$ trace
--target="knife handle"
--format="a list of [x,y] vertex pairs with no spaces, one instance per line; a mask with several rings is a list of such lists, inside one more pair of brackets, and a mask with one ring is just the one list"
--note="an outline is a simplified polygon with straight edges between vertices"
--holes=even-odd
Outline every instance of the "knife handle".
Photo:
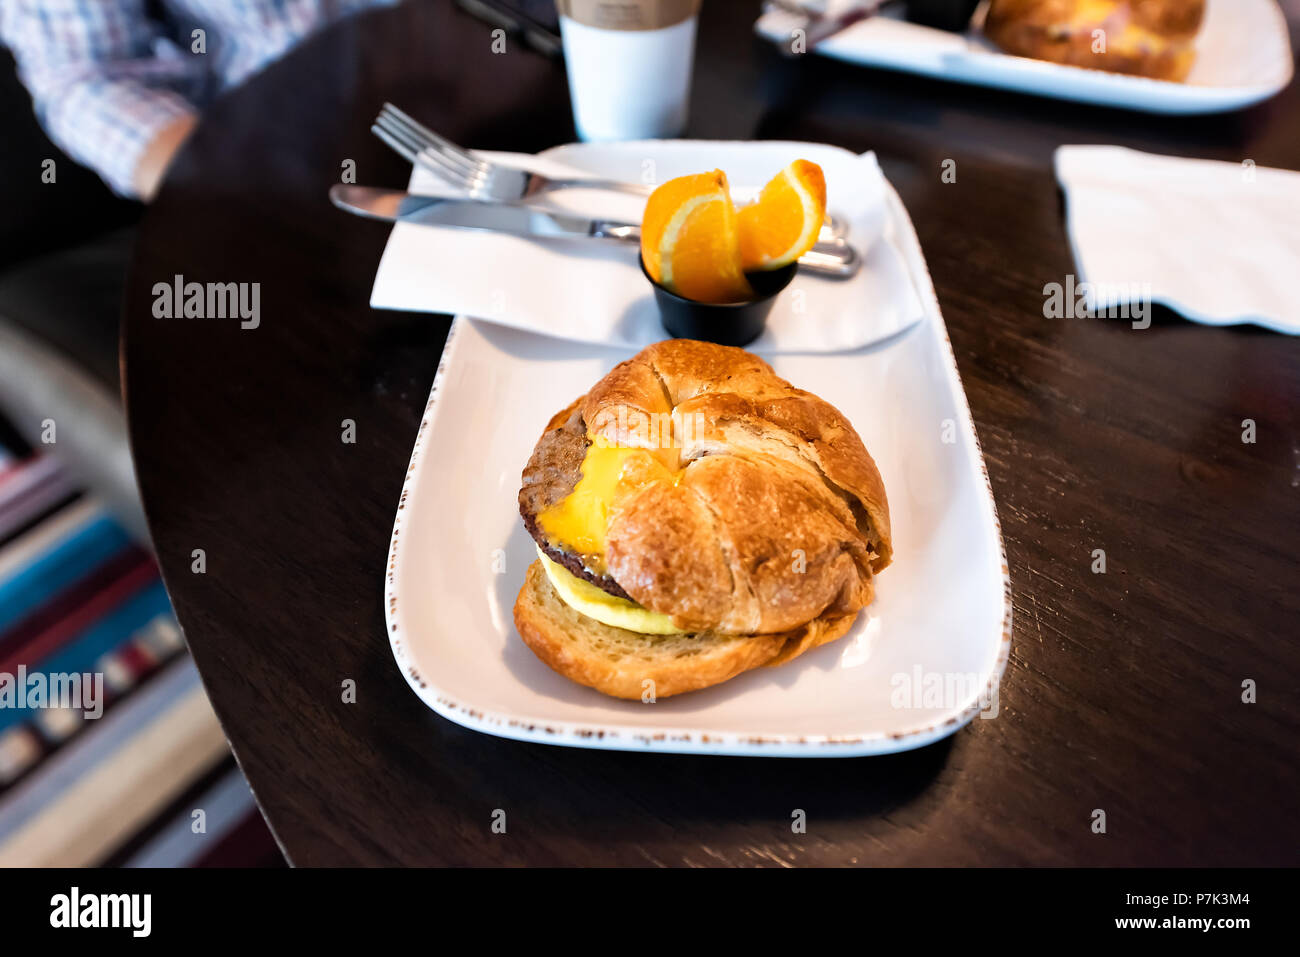
[[[862,263],[853,247],[841,238],[818,242],[800,258],[800,265],[809,272],[839,278],[846,278],[855,274]],[[641,231],[639,225],[614,221],[592,220],[589,233],[592,238],[611,239],[624,242],[639,243]]]
[[613,239],[628,242],[640,242],[641,228],[635,224],[611,221],[593,220],[590,227],[590,235],[594,238]]

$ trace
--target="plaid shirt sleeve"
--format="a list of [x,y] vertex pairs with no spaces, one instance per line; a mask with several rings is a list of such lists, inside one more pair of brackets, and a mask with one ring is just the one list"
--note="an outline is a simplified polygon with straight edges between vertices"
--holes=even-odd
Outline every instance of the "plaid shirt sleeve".
[[50,137],[75,160],[94,169],[119,195],[134,196],[133,173],[146,147],[163,127],[183,116],[197,112],[191,100],[201,94],[203,75],[147,15],[144,0],[5,0],[0,7],[0,36],[15,56],[23,80],[33,97],[37,115]]

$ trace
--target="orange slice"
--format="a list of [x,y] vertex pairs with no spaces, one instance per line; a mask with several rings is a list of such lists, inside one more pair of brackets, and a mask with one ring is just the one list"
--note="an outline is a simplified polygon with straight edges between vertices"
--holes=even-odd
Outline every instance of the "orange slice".
[[826,205],[826,189],[823,171],[817,164],[804,160],[795,160],[765,186],[756,202],[740,209],[737,219],[742,267],[745,271],[777,269],[794,262],[815,244],[824,220]]
[[665,182],[648,199],[642,225],[641,250],[646,269],[653,279],[677,295],[700,302],[715,303],[742,301],[754,296],[741,268],[735,210],[731,201],[725,172],[715,170],[709,173],[682,177]]

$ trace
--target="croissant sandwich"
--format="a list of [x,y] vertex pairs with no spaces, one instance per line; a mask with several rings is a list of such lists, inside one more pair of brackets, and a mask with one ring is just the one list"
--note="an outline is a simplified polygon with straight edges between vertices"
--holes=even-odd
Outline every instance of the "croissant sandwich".
[[740,349],[689,340],[668,340],[651,346],[614,368],[587,393],[551,418],[524,471],[518,506],[538,551],[513,610],[520,636],[543,662],[564,676],[612,696],[647,700],[709,687],[759,666],[781,664],[845,634],[861,609],[873,599],[874,576],[892,560],[886,493],[874,462],[850,423],[831,404],[780,379],[766,362]]
[[997,45],[1012,54],[1066,64],[1173,81],[1185,80],[1195,60],[1194,40],[1204,17],[1204,0],[991,0],[983,31]]

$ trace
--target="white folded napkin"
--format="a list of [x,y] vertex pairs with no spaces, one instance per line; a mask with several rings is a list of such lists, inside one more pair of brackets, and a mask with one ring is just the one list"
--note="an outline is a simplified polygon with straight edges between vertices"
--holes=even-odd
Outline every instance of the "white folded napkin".
[[[761,142],[650,141],[608,144],[573,144],[538,155],[482,153],[488,159],[505,159],[548,175],[594,175],[627,181],[655,183],[717,167],[727,172],[737,202],[749,199],[788,162],[801,157],[821,164],[827,178],[828,206],[850,226],[850,239],[865,259],[861,271],[851,279],[830,279],[801,271],[776,301],[765,334],[748,348],[765,352],[834,352],[860,348],[898,333],[921,317],[922,309],[902,258],[891,242],[885,199],[886,184],[874,157],[820,144]],[[637,244],[585,239],[540,239],[401,223],[394,226],[378,270],[371,296],[372,307],[460,314],[565,339],[636,348],[665,338],[649,283],[640,271]],[[640,223],[645,197],[574,188],[549,194],[545,202],[554,208],[598,218]],[[441,195],[454,191],[419,167],[411,178],[410,191]]]
[[1192,321],[1217,325],[1253,323],[1284,333],[1300,334],[1300,299],[1290,285],[1300,273],[1300,173],[1236,163],[1161,156],[1110,146],[1063,146],[1055,154],[1056,175],[1067,199],[1067,222],[1078,271],[1078,288],[1092,311],[1144,300],[1167,305]]

